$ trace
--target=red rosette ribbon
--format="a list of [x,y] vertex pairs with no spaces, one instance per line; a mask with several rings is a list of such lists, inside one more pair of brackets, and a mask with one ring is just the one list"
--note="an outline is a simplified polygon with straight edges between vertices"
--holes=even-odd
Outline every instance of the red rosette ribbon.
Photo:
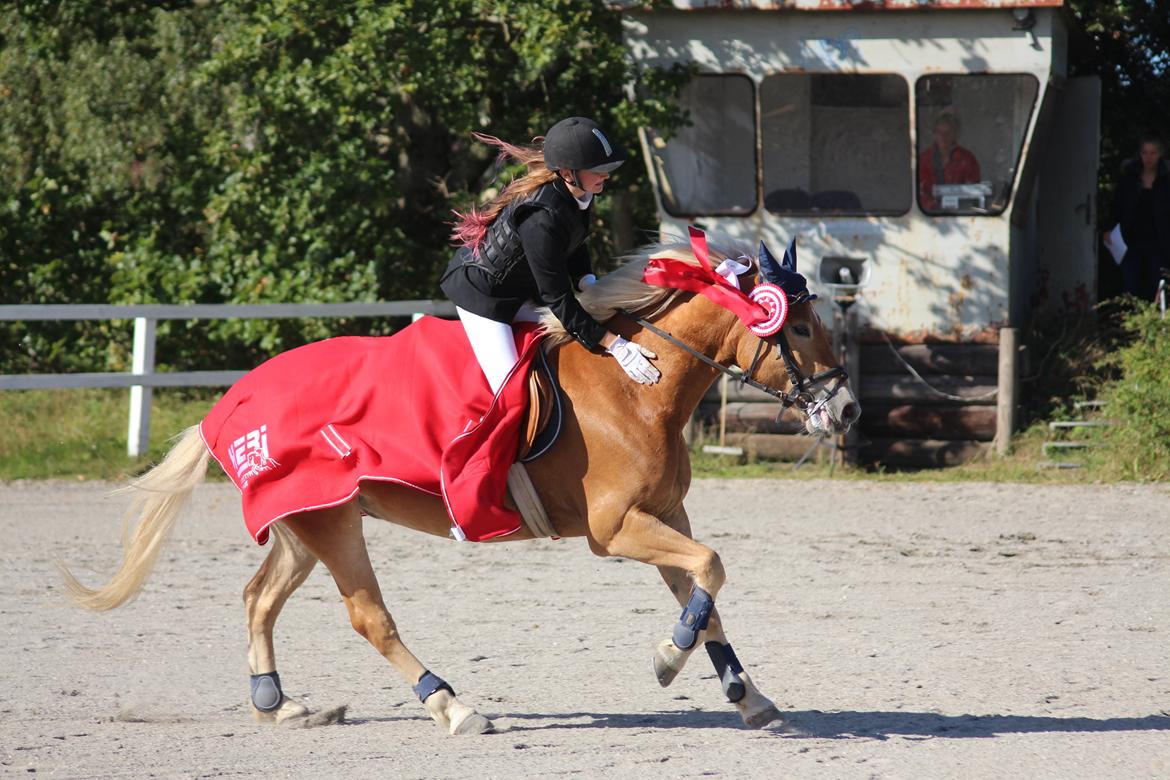
[[[758,302],[711,269],[708,248],[704,232],[692,226],[688,228],[693,255],[699,261],[697,265],[669,258],[649,258],[641,280],[650,285],[673,288],[700,294],[736,315],[739,320],[759,334],[753,326],[771,326],[776,319],[776,311],[766,303]],[[787,302],[785,298],[783,312],[779,320],[781,328],[787,312]],[[777,327],[769,335],[781,329]]]

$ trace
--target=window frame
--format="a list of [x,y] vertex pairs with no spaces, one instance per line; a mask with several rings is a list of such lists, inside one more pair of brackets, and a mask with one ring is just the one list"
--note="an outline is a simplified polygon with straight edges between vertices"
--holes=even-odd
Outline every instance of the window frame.
[[[913,209],[917,200],[917,186],[914,145],[912,132],[915,115],[914,95],[910,81],[904,73],[885,71],[867,71],[861,72],[835,71],[781,70],[763,74],[757,93],[757,116],[760,126],[757,131],[761,148],[758,152],[760,159],[758,164],[760,193],[757,201],[758,205],[766,214],[781,217],[849,218],[868,217],[903,217]],[[886,76],[898,79],[905,89],[906,102],[907,132],[905,137],[909,152],[910,199],[904,209],[885,209],[837,210],[827,211],[810,209],[774,211],[767,208],[764,203],[765,170],[762,152],[763,134],[762,120],[763,112],[759,96],[764,80],[773,76],[805,76],[810,78],[817,76],[879,77]]]
[[[913,203],[921,215],[930,219],[977,218],[1000,218],[1011,208],[1019,183],[1025,148],[1028,143],[1028,131],[1036,120],[1036,113],[1041,95],[1041,83],[1035,73],[1023,71],[984,71],[964,73],[942,72],[921,74],[914,82],[914,110],[912,126],[915,136],[915,141],[912,158]],[[1035,88],[1012,169],[1012,174],[1006,198],[1001,209],[994,211],[988,210],[983,212],[955,210],[951,211],[927,210],[922,207],[918,187],[919,165],[919,156],[917,132],[918,124],[922,116],[918,96],[918,84],[930,78],[945,77],[977,78],[982,77],[1030,77]]]
[[[677,212],[671,209],[663,195],[659,169],[657,163],[653,166],[654,184],[658,202],[665,213],[676,219],[687,219],[695,217],[717,217],[750,218],[760,210],[762,204],[761,191],[761,170],[759,100],[758,85],[750,75],[742,71],[721,71],[717,72],[702,72],[695,75],[693,79],[714,78],[743,78],[748,82],[751,92],[752,131],[753,135],[752,149],[753,155],[752,186],[753,200],[752,205],[747,210],[737,210],[685,211]],[[651,148],[648,153],[654,158],[656,152]]]

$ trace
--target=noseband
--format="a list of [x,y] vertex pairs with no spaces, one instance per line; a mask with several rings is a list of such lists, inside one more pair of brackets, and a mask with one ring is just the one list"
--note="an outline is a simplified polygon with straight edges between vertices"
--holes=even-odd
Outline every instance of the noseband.
[[[762,357],[766,340],[760,337],[754,358],[748,370],[737,372],[731,368],[715,361],[644,319],[628,315],[639,325],[687,352],[702,362],[744,384],[762,391],[778,399],[784,408],[794,407],[807,416],[815,415],[839,390],[849,377],[843,367],[837,366],[806,377],[799,367],[783,330],[776,334],[776,343],[792,386],[788,393],[752,379]],[[823,398],[818,402],[814,394],[818,388],[836,380]],[[805,302],[799,299],[793,303]]]
[[[794,406],[807,416],[812,416],[834,397],[848,378],[847,372],[839,365],[806,377],[800,369],[785,335],[782,330],[776,334],[776,341],[792,386],[788,394],[781,394],[755,382],[750,383],[779,398],[784,407]],[[762,356],[764,339],[760,339],[751,367],[744,376],[747,380],[755,370]],[[820,401],[816,401],[814,393],[820,387],[835,379],[832,386]]]

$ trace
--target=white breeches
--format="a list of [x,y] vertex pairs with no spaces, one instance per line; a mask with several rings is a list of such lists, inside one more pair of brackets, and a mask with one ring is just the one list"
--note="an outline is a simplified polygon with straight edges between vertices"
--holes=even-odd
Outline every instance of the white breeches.
[[[511,324],[498,322],[456,307],[458,315],[464,327],[474,353],[493,393],[497,393],[518,359],[513,332]],[[538,322],[540,317],[536,307],[530,302],[526,302],[514,317],[513,322]]]

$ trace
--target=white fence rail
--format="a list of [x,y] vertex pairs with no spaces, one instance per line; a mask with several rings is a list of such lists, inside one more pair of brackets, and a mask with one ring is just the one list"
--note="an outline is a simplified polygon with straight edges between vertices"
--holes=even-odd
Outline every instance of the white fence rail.
[[247,371],[242,370],[155,372],[155,337],[157,321],[162,320],[372,317],[410,316],[413,320],[424,315],[455,316],[455,308],[449,301],[417,300],[373,303],[299,304],[256,304],[252,305],[208,304],[175,305],[161,304],[126,305],[94,304],[64,305],[0,305],[0,321],[134,320],[132,367],[130,373],[87,373],[0,375],[0,390],[68,388],[127,387],[131,388],[127,452],[131,458],[147,452],[153,387],[229,386]]

